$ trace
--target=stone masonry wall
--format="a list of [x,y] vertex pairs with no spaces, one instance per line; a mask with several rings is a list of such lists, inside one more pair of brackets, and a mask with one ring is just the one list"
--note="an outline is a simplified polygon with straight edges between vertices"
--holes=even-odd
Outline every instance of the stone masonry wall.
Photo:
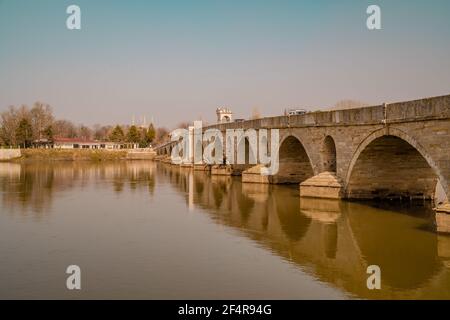
[[[291,163],[290,167],[293,175],[310,174],[305,172],[310,167],[315,176],[327,169],[323,159],[327,157],[323,152],[324,139],[329,136],[333,139],[336,149],[336,174],[344,182],[344,188],[350,187],[350,194],[371,194],[383,184],[393,185],[394,181],[388,181],[381,175],[390,173],[382,170],[374,172],[374,168],[379,168],[382,162],[391,160],[397,165],[400,158],[390,159],[393,151],[391,146],[381,144],[375,148],[370,147],[371,143],[382,136],[393,136],[401,139],[406,143],[397,145],[404,151],[403,159],[408,159],[402,170],[403,178],[394,182],[399,184],[398,190],[407,190],[419,193],[424,190],[427,197],[431,192],[431,180],[440,182],[448,198],[450,199],[450,95],[444,96],[356,109],[308,113],[304,115],[271,117],[247,121],[213,125],[202,129],[215,128],[225,133],[225,129],[248,129],[275,128],[280,130],[280,142],[290,136],[295,137],[302,145],[309,160],[309,167],[305,165],[303,169]],[[363,188],[361,182],[365,174],[374,189]],[[159,147],[163,150],[167,150],[175,143],[169,143]],[[367,147],[372,148],[372,153],[363,152]],[[280,163],[288,163],[287,159],[280,159]],[[418,186],[411,187],[413,179]],[[425,162],[419,160],[419,153]],[[413,157],[413,149],[418,151]],[[363,155],[362,162],[357,160]],[[427,170],[425,163],[432,169]],[[355,176],[357,180],[351,181]],[[362,188],[357,190],[358,185]]]
[[10,160],[16,158],[20,158],[21,156],[21,150],[19,149],[0,149],[0,161],[5,161]]

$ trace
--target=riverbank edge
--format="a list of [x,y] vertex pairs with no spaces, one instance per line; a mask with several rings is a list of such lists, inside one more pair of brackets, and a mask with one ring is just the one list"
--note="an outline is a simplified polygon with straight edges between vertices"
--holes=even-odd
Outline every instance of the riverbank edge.
[[147,153],[142,153],[143,157],[136,156],[137,153],[133,153],[133,157],[130,157],[130,150],[96,150],[88,149],[90,150],[76,149],[20,149],[20,157],[9,158],[0,160],[2,162],[17,162],[40,161],[52,162],[53,161],[106,161],[139,160],[145,160],[150,159]]

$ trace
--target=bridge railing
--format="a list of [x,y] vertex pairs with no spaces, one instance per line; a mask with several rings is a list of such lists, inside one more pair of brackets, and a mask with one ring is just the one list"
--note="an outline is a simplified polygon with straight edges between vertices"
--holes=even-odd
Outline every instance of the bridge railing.
[[[416,121],[432,119],[446,119],[450,118],[450,95],[428,98],[411,101],[394,103],[353,109],[310,112],[302,115],[284,116],[269,117],[241,122],[223,123],[203,127],[203,130],[214,128],[224,131],[227,129],[241,129],[280,128],[297,127],[320,126],[351,125],[362,125],[388,122],[412,121]],[[168,142],[154,148],[157,149],[176,143],[174,142]]]
[[241,129],[277,128],[319,126],[348,125],[360,125],[382,123],[386,120],[388,121],[414,121],[430,119],[450,118],[450,95],[445,96],[436,97],[404,102],[393,103],[384,105],[380,105],[360,108],[340,110],[311,112],[301,115],[270,117],[240,122],[217,124],[206,127],[203,129],[216,128],[220,130],[243,128]]
[[380,122],[384,118],[383,105],[375,106],[362,108],[342,110],[324,111],[314,112],[291,117],[290,122],[290,127],[317,126],[322,126],[344,124],[370,124]]
[[256,129],[265,128],[269,129],[274,128],[303,127],[312,126],[322,126],[344,124],[367,124],[380,123],[384,118],[384,109],[382,105],[376,106],[355,109],[311,112],[301,115],[286,116],[270,117],[240,122],[217,124],[206,127],[204,129],[216,128],[222,131],[229,129],[247,129],[251,128]]
[[431,119],[435,119],[450,118],[450,95],[438,97],[429,98],[411,101],[388,104],[386,112],[388,121],[411,121]]

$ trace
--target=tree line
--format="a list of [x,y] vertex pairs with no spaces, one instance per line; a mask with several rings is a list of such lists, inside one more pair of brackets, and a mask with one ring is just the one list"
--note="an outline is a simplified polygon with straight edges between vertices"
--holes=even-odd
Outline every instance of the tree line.
[[147,127],[132,125],[103,125],[97,124],[90,127],[82,124],[79,126],[68,120],[62,119],[55,119],[51,105],[39,102],[35,102],[31,108],[25,105],[19,107],[11,106],[5,111],[0,114],[0,145],[6,147],[18,147],[27,148],[33,146],[34,142],[45,141],[52,141],[56,138],[77,138],[85,140],[108,141],[120,143],[137,143],[142,148],[147,147],[151,144],[160,142],[167,138],[168,131],[165,127],[156,128],[152,123]]

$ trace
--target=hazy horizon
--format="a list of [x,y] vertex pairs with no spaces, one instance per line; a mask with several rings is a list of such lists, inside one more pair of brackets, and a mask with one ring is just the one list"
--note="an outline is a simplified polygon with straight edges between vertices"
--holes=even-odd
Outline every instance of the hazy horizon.
[[[450,94],[450,36],[450,1],[349,1],[245,1],[97,1],[77,0],[67,1],[45,0],[32,2],[21,0],[0,0],[0,112],[12,105],[32,105],[36,100],[52,105],[56,117],[90,125],[97,123],[107,124],[130,123],[134,114],[137,122],[141,115],[161,126],[174,127],[177,123],[201,118],[210,122],[214,121],[216,107],[223,106],[231,108],[237,118],[249,118],[253,108],[258,108],[262,116],[282,115],[284,108],[306,108],[311,110],[330,107],[343,98],[357,100],[373,105]],[[377,3],[382,9],[382,30],[370,31],[366,28],[366,7]],[[66,27],[66,7],[72,4],[80,5],[82,13],[82,29],[69,31]]]

